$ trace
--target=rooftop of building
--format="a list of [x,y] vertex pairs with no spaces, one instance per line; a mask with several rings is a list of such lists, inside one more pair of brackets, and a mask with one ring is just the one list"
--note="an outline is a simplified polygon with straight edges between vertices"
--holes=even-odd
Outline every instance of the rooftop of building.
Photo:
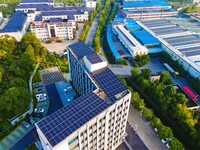
[[54,3],[54,0],[21,0],[20,3]]
[[[91,91],[81,96],[67,105],[67,106],[60,109],[54,113],[46,117],[36,124],[50,143],[52,147],[53,147],[59,143],[71,134],[89,121],[100,113],[102,112],[114,103],[120,98],[120,99],[124,96],[129,93],[126,86],[119,80],[109,68],[105,67],[101,69],[90,73],[91,77],[99,87],[99,92],[95,93]],[[94,54],[84,42],[79,42],[69,46],[70,50],[75,56],[79,60],[84,57],[90,57],[99,59],[96,61],[100,62],[98,55]],[[105,94],[101,93],[104,92]]]
[[40,8],[51,7],[45,4],[19,4],[14,8],[17,9],[24,9],[33,8],[31,9],[36,8],[34,9],[38,8],[42,7]]
[[40,129],[50,143],[52,147],[58,144],[59,143],[69,135],[78,129],[83,125],[100,113],[104,110],[110,106],[107,102],[103,100],[93,92],[90,92],[78,98],[72,102],[66,107],[64,107],[60,109],[51,115],[46,117],[36,124]]
[[98,63],[103,62],[103,60],[99,55],[94,53],[95,54],[90,54],[85,57],[89,60],[89,61],[91,64],[95,64]]
[[12,16],[11,17],[11,18],[4,28],[0,30],[0,32],[14,32],[21,31],[24,26],[24,24],[26,21],[27,17],[25,13],[21,11],[18,11],[14,12]]
[[149,0],[145,1],[124,1],[123,4],[123,8],[127,8],[142,7],[171,7],[171,5],[167,2],[163,0]]

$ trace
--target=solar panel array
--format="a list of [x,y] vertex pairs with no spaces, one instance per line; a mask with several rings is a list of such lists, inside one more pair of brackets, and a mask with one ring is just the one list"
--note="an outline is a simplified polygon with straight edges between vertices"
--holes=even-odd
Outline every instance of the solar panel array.
[[53,3],[55,1],[51,0],[21,0],[20,3],[37,3],[48,2],[46,3],[50,2]]
[[100,57],[99,55],[94,53],[95,54],[91,54],[86,56],[87,58],[90,62],[92,64],[103,62],[103,61]]
[[103,111],[110,106],[109,105],[109,104],[92,92],[90,92],[80,97],[73,101],[67,106],[62,108],[51,115],[38,122],[37,125],[50,143],[52,147],[59,143],[69,135],[75,131],[87,122]]
[[72,50],[76,55],[79,59],[84,57],[85,56],[86,56],[90,54],[94,54],[94,52],[83,42],[78,42],[76,43],[71,45],[68,47],[72,49]]
[[109,68],[105,67],[105,68],[98,70],[92,73],[91,73],[94,79],[95,79],[97,83],[104,92],[111,102],[113,102],[117,100],[115,96],[116,95],[126,90],[127,90],[127,88],[116,76]]
[[24,13],[23,11],[16,11],[12,16],[11,18],[7,24],[4,28],[0,30],[0,32],[12,32],[21,31],[27,18]]
[[185,32],[186,30],[177,26],[174,26],[170,27],[164,27],[156,29],[152,29],[152,31],[156,34],[160,35],[164,35],[178,33]]

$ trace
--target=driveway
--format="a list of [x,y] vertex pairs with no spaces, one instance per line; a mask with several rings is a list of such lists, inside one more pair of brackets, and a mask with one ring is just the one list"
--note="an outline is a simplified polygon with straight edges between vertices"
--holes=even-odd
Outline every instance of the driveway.
[[142,119],[137,111],[131,106],[130,106],[128,118],[128,121],[131,125],[133,127],[137,125],[137,133],[140,138],[144,143],[149,150],[167,150],[167,148],[160,140],[155,133],[153,129],[149,126],[147,122]]

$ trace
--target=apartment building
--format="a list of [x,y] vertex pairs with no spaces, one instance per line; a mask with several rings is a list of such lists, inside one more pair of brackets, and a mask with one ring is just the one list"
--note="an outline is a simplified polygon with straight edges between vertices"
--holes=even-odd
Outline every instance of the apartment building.
[[[44,150],[56,149],[63,150],[69,149],[78,150],[98,149],[103,150],[116,149],[123,141],[126,135],[125,131],[130,103],[131,93],[113,73],[107,66],[107,62],[100,56],[93,53],[86,44],[82,42],[79,42],[71,45],[67,48],[68,52],[71,80],[76,91],[79,91],[80,97],[73,101],[67,106],[61,109],[37,123],[36,127]],[[85,85],[84,88],[78,88],[75,84],[80,86]],[[71,78],[79,75],[75,72],[80,72],[80,77]]]

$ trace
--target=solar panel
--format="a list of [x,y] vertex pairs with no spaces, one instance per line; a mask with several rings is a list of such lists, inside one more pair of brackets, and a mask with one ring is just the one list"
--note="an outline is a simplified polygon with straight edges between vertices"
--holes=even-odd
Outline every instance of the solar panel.
[[94,52],[83,42],[78,42],[76,43],[71,45],[68,47],[72,49],[71,50],[75,53],[78,58],[84,58],[82,57],[86,56],[90,54],[94,54]]
[[90,62],[91,64],[100,63],[98,62],[103,62],[103,61],[98,54],[89,54],[91,55],[87,55],[86,57]]
[[72,102],[67,106],[62,108],[51,115],[38,122],[37,125],[43,133],[52,146],[54,146],[60,142],[65,138],[76,130],[104,110],[108,107],[110,106],[110,105],[99,97],[94,93],[90,92],[80,97]]
[[115,96],[120,93],[126,90],[127,90],[127,88],[115,75],[110,69],[106,67],[107,68],[104,68],[100,70],[94,71],[96,72],[91,73],[93,77],[96,81],[97,83],[107,96],[110,100],[112,102],[116,101],[116,100]]
[[0,32],[12,32],[21,31],[23,27],[25,22],[26,22],[27,17],[25,15],[23,11],[16,11],[12,16],[11,18],[4,28],[0,30]]

